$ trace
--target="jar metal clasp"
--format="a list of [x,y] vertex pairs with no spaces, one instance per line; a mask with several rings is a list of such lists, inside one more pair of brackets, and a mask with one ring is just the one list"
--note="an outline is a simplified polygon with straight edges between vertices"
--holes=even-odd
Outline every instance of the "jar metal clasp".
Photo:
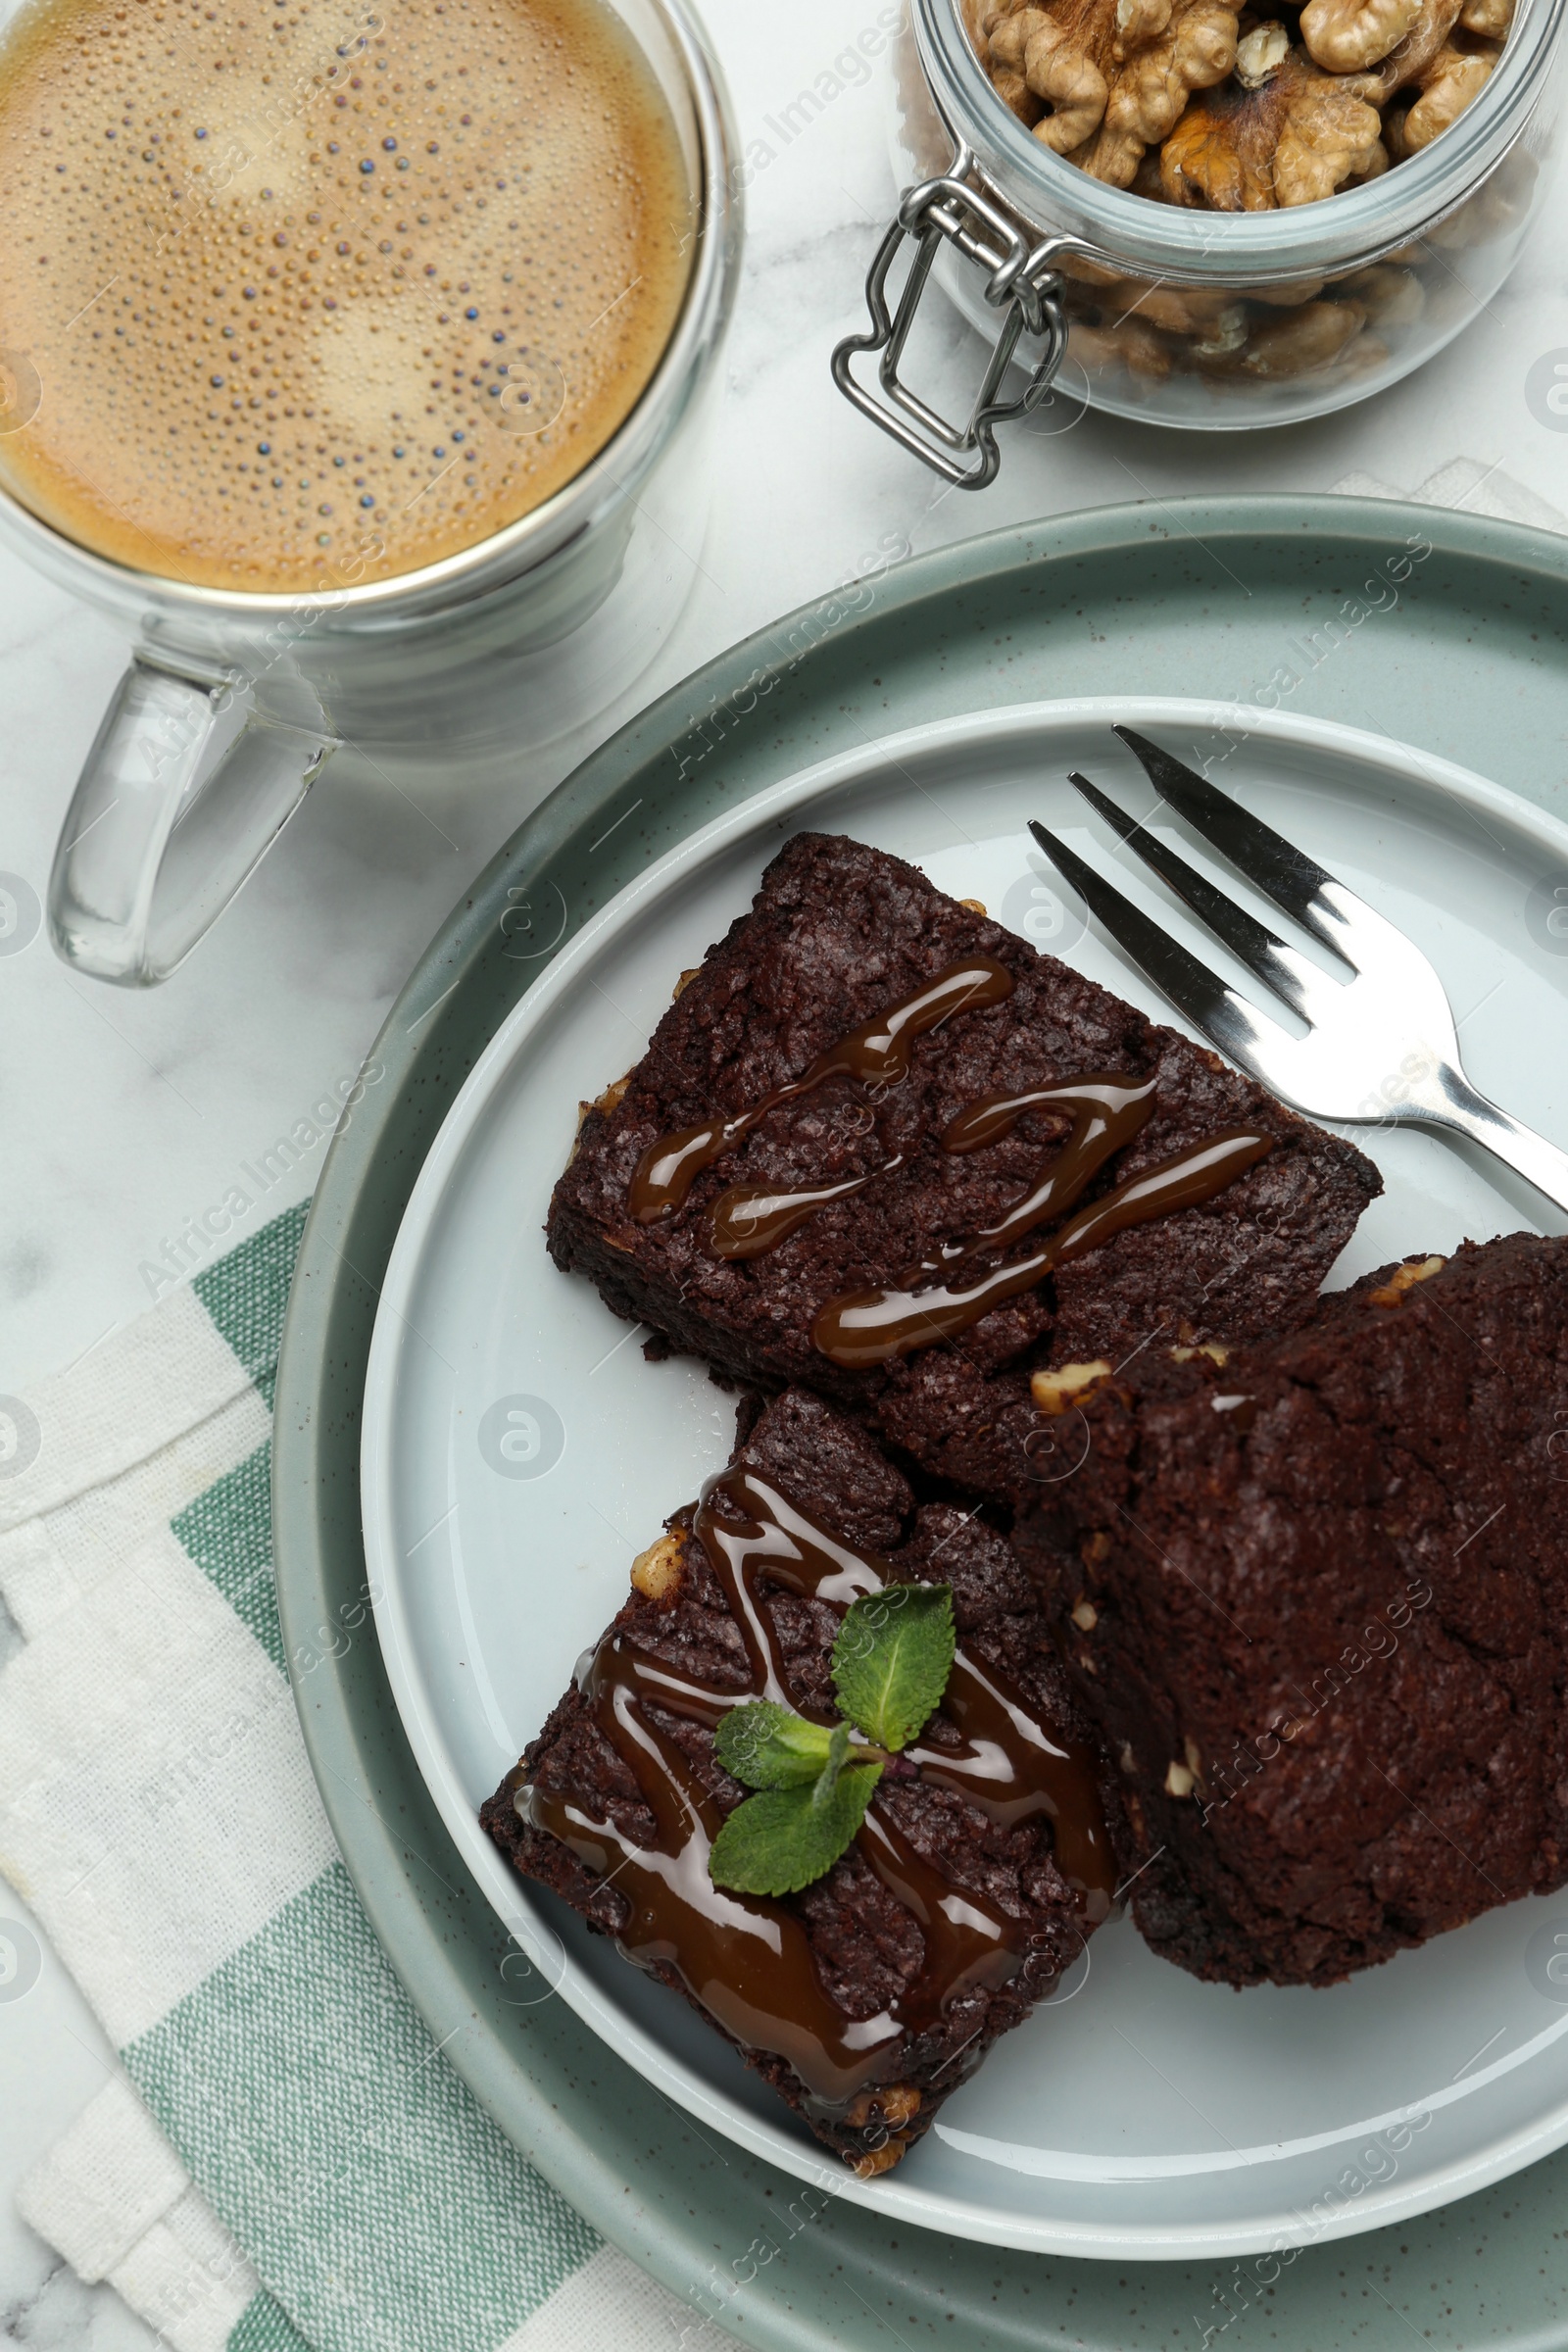
[[[1061,234],[1033,242],[985,186],[974,184],[979,175],[973,157],[961,147],[951,172],[907,189],[866,276],[870,330],[845,338],[833,352],[832,372],[838,387],[858,410],[955,487],[978,491],[994,479],[1001,462],[995,427],[1032,413],[1046,396],[1065,355],[1067,328],[1054,261],[1077,241]],[[899,370],[909,333],[939,252],[945,243],[987,271],[986,301],[1004,316],[966,423],[958,426],[937,413],[902,380]],[[1020,395],[1006,400],[998,396],[1024,331],[1044,340],[1047,347]],[[896,309],[890,309],[887,287],[892,267],[906,237],[916,239],[917,251]],[[882,353],[877,376],[884,399],[855,380],[851,362],[861,352]]]

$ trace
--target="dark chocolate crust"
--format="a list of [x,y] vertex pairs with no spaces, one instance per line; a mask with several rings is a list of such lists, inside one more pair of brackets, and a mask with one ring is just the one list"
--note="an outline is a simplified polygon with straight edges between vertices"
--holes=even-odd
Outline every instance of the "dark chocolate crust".
[[1461,1250],[1440,1271],[1400,1292],[1385,1272],[1326,1299],[1310,1328],[1214,1363],[1147,1354],[1082,1410],[1090,1443],[1081,1469],[1013,1532],[1065,1643],[1078,1690],[1121,1774],[1121,1835],[1137,1923],[1153,1947],[1199,1976],[1232,1983],[1329,1984],[1515,1897],[1561,1886],[1568,1867],[1568,1242],[1520,1234]]
[[[777,1482],[794,1502],[854,1544],[884,1553],[902,1576],[951,1583],[959,1634],[967,1649],[1004,1671],[1051,1723],[1083,1738],[1085,1729],[1047,1633],[1038,1593],[1004,1541],[977,1517],[946,1504],[916,1506],[907,1483],[860,1428],[812,1396],[791,1390],[770,1402],[734,1457]],[[1004,1833],[960,1798],[918,1783],[883,1795],[909,1840],[957,1888],[979,1889],[1026,1925],[1033,1943],[1025,1973],[998,1990],[959,1993],[934,2030],[891,2043],[879,2089],[900,2094],[889,2103],[873,2088],[846,2115],[811,2114],[803,2082],[782,2058],[746,2049],[746,2060],[847,2161],[879,2170],[893,2141],[912,2142],[1000,2034],[1020,2022],[1083,1948],[1072,1894],[1054,1863],[1049,1827],[1038,1822]],[[514,1802],[517,1786],[531,1780],[644,1839],[654,1833],[628,1770],[600,1734],[574,1686],[480,1814],[484,1827],[517,1870],[558,1893],[595,1929],[612,1936],[624,1920],[623,1897],[581,1866],[564,1845],[523,1824]],[[919,1928],[852,1847],[822,1880],[788,1902],[806,1924],[819,1979],[835,2004],[851,2018],[872,2018],[918,1977],[924,1952]],[[747,1688],[741,1638],[699,1544],[689,1543],[675,1596],[660,1603],[634,1592],[615,1621],[646,1649],[717,1690]],[[766,1600],[788,1661],[792,1693],[801,1703],[833,1703],[827,1664],[840,1620],[832,1609],[773,1591]],[[713,1760],[711,1735],[687,1721],[662,1717],[726,1812],[748,1794]],[[672,1968],[653,1971],[679,1992],[686,1989]],[[941,1742],[941,1716],[926,1737]]]
[[[765,1390],[803,1381],[865,1419],[925,1469],[979,1494],[1027,1499],[1039,1482],[1042,1428],[1027,1388],[1034,1365],[1102,1356],[1118,1363],[1156,1335],[1244,1339],[1299,1323],[1380,1179],[1359,1152],[1305,1122],[1218,1059],[932,886],[914,866],[848,839],[802,833],[768,866],[756,902],[679,994],[612,1106],[591,1109],[550,1208],[549,1247],[558,1265],[587,1274],[614,1311]],[[879,1371],[844,1372],[811,1346],[814,1313],[835,1293],[897,1278],[934,1240],[975,1229],[1018,1196],[1066,1123],[1029,1112],[1006,1138],[961,1157],[941,1150],[940,1136],[958,1109],[987,1093],[1068,1079],[1095,1069],[1160,1075],[1155,1113],[1146,1128],[1102,1172],[1089,1197],[1229,1126],[1251,1125],[1278,1139],[1269,1156],[1209,1204],[1118,1236],[963,1336]],[[774,1112],[695,1184],[683,1208],[665,1224],[639,1227],[628,1214],[627,1189],[642,1152],[662,1135],[757,1101],[848,1032],[964,956],[996,958],[1016,981],[1005,1004],[960,1014],[916,1044],[909,1078],[884,1095],[872,1129],[859,1089],[838,1077]],[[820,1212],[765,1256],[726,1263],[706,1248],[702,1212],[734,1182],[819,1183],[878,1169],[897,1150],[905,1165]]]

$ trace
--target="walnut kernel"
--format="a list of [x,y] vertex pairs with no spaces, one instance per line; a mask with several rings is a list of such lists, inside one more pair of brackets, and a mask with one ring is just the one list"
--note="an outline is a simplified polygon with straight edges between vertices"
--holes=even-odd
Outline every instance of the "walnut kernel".
[[629,1086],[632,1073],[628,1071],[622,1077],[607,1086],[600,1096],[589,1102],[579,1100],[573,1145],[566,1163],[568,1167],[576,1157],[583,1124],[591,1111],[598,1110],[608,1115],[617,1107]]
[[[1517,0],[1314,0],[1259,21],[1235,0],[955,0],[997,95],[1043,143],[1094,177],[1151,200],[1235,212],[1296,207],[1373,180],[1443,133],[1485,86],[1510,27]],[[1234,295],[1210,296],[1224,315],[1174,316],[1188,290],[1118,285],[1124,307],[1076,305],[1071,326],[1072,355],[1093,373],[1123,366],[1133,376],[1158,382],[1179,367],[1206,374],[1255,373],[1274,380],[1344,361],[1342,372],[1385,366],[1390,354],[1347,319],[1317,318],[1297,343],[1258,345]],[[1247,289],[1248,298],[1277,307],[1307,306],[1323,289],[1311,280],[1295,287]],[[1057,266],[1076,284],[1114,286],[1114,270],[1079,256],[1063,256]]]
[[1494,58],[1482,53],[1464,53],[1447,47],[1440,53],[1421,79],[1421,95],[1402,118],[1401,161],[1418,152],[1448,127],[1482,91],[1494,69]]
[[1250,91],[1230,85],[1196,98],[1165,141],[1161,153],[1161,178],[1170,202],[1230,212],[1290,208],[1329,196],[1349,177],[1366,170],[1380,144],[1381,122],[1376,110],[1360,92],[1361,78],[1327,74],[1302,51],[1293,49],[1264,86]]
[[1018,74],[1047,110],[1033,131],[1043,143],[1112,186],[1130,186],[1147,149],[1162,139],[1179,118],[1191,92],[1223,81],[1235,57],[1237,0],[1057,0],[1051,10],[1030,6],[994,10],[985,22],[991,65]]
[[1238,81],[1248,90],[1258,89],[1270,80],[1283,63],[1291,47],[1289,34],[1282,23],[1270,22],[1256,25],[1238,42],[1234,70]]
[[1397,1307],[1408,1290],[1442,1272],[1447,1260],[1442,1255],[1430,1255],[1419,1261],[1407,1261],[1397,1267],[1388,1283],[1370,1293],[1370,1302],[1380,1307],[1389,1308]]
[[1387,57],[1414,26],[1421,14],[1422,0],[1309,0],[1300,18],[1300,37],[1315,63],[1336,74],[1356,74]]
[[1426,298],[1422,282],[1412,271],[1384,263],[1369,267],[1341,281],[1336,291],[1348,294],[1364,306],[1371,321],[1396,326],[1412,324],[1422,316]]
[[1279,380],[1297,376],[1339,360],[1361,330],[1367,314],[1358,303],[1315,302],[1258,326],[1238,363],[1242,370],[1265,380]]
[[1049,1370],[1037,1371],[1031,1378],[1031,1394],[1036,1406],[1048,1416],[1056,1416],[1064,1412],[1078,1399],[1111,1377],[1113,1366],[1104,1358],[1087,1362],[1071,1363]]
[[894,2129],[900,2128],[912,2120],[919,2112],[921,2097],[920,2089],[909,2083],[895,2083],[890,2085],[875,2085],[858,2093],[846,2111],[845,2121],[853,2129],[863,2129],[876,2117]]
[[631,1585],[645,1597],[660,1603],[672,1603],[677,1594],[683,1578],[684,1534],[677,1530],[669,1530],[634,1559],[630,1574]]

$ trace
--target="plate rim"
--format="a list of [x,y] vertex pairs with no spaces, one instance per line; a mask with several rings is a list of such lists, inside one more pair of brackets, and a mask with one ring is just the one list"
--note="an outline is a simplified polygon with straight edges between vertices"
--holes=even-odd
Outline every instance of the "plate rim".
[[[342,1463],[358,1430],[357,1371],[368,1348],[368,1308],[391,1244],[388,1203],[411,1187],[453,1077],[492,1029],[494,934],[524,887],[565,860],[656,760],[691,759],[707,715],[803,671],[801,696],[782,695],[791,727],[809,727],[838,681],[826,657],[867,623],[980,597],[1041,569],[1135,559],[1153,544],[1250,549],[1274,564],[1300,549],[1295,587],[1328,562],[1358,564],[1419,538],[1463,574],[1484,611],[1523,588],[1561,614],[1568,604],[1568,543],[1532,527],[1419,505],[1279,493],[1118,504],[1004,527],[901,564],[860,618],[823,639],[818,606],[785,616],[705,663],[601,745],[500,847],[429,943],[388,1014],[369,1055],[392,1081],[331,1142],[305,1229],[278,1365],[271,1494],[278,1596],[289,1659],[318,1622],[356,1604],[365,1584],[356,1496],[347,1495]],[[568,2012],[524,2034],[490,1979],[508,1955],[416,1779],[372,1639],[336,1647],[311,1679],[292,1677],[307,1752],[348,1874],[398,1977],[438,2039],[464,2082],[504,2132],[595,2227],[677,2296],[712,2276],[722,2214],[767,2217],[772,2170],[742,2156],[716,2173],[701,2140],[661,2116],[632,2072],[610,2059],[606,2096],[589,2103],[599,2046]],[[1106,2266],[1001,2255],[965,2268],[906,2245],[873,2215],[826,2207],[818,2223],[826,2263],[793,2268],[787,2254],[759,2288],[724,2287],[722,2326],[769,2352],[886,2351],[882,2308],[967,2321],[975,2344],[1038,2344],[1048,2282],[1075,2300],[1074,2340],[1124,2344],[1129,2325],[1184,2327],[1189,2296],[1209,2284],[1181,2266],[1144,2266],[1130,2306],[1096,2294]],[[1554,2165],[1538,2190],[1513,2192],[1543,2243],[1552,2242]],[[1320,2288],[1310,2254],[1299,2279],[1333,2332],[1344,2255]],[[1402,2279],[1399,2249],[1383,2239],[1396,2292],[1426,2296],[1417,2249]],[[1468,2352],[1501,2340],[1494,2308],[1478,2305]],[[1535,2335],[1538,2352],[1568,2345],[1568,2315],[1554,2313]]]
[[[539,1960],[554,1934],[547,1912],[480,1835],[421,1671],[397,1563],[393,1416],[414,1290],[451,1181],[518,1056],[608,944],[656,914],[662,900],[750,840],[773,855],[765,836],[780,819],[809,824],[814,809],[920,756],[1015,742],[1118,715],[1139,728],[1224,731],[1245,721],[1249,740],[1323,752],[1404,786],[1416,807],[1433,795],[1487,812],[1568,864],[1568,823],[1474,771],[1387,735],[1308,713],[1244,711],[1240,705],[1200,698],[1098,695],[1059,698],[959,712],[900,729],[808,764],[708,820],[643,869],[579,929],[499,1025],[452,1103],[414,1182],[382,1282],[367,1370],[361,1450],[362,1514],[383,1662],[411,1750],[455,1843],[501,1920]],[[1237,2228],[1199,2223],[1153,2228],[992,2216],[983,2204],[932,2194],[898,2171],[871,2183],[851,2180],[840,2193],[901,2222],[977,2244],[1103,2260],[1222,2259],[1304,2241],[1306,2230],[1288,2205]],[[777,2125],[712,2093],[563,1950],[554,1987],[604,2041],[698,2121],[803,2181],[817,2179],[822,2162]],[[1430,2174],[1389,2180],[1311,2238],[1325,2244],[1438,2209],[1568,2143],[1568,2085],[1551,2111]],[[1328,2145],[1349,2144],[1377,2130],[1380,2119],[1365,2117],[1335,2131]]]

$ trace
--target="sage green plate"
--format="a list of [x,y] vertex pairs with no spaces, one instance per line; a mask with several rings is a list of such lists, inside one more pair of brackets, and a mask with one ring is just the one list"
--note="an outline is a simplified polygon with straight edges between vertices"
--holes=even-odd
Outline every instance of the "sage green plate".
[[[359,1516],[360,1409],[377,1292],[415,1177],[455,1095],[490,1035],[563,942],[656,856],[745,795],[873,737],[955,712],[1061,695],[1177,693],[1257,704],[1376,729],[1478,770],[1560,815],[1568,813],[1568,545],[1544,534],[1422,508],[1286,498],[1183,502],[1102,511],[967,543],[827,601],[728,654],[643,714],[550,797],[474,885],[416,968],[374,1049],[387,1078],[332,1147],[304,1238],[278,1380],[274,1480],[277,1572],[287,1649],[360,1607],[366,1576]],[[1126,2265],[1009,2253],[895,2226],[708,2137],[612,2054],[532,1972],[464,1870],[409,1751],[369,1627],[298,1690],[306,1739],[348,1867],[392,1960],[449,2057],[510,2135],[597,2226],[691,2306],[690,2342],[709,2320],[762,2347],[962,2346],[1202,2347],[1232,2328],[1289,2352],[1343,2346],[1568,2347],[1568,2259],[1560,2258],[1556,2200],[1568,2187],[1568,2152],[1418,2222],[1288,2254],[1191,2264]],[[1322,2203],[1354,2204],[1396,2161],[1381,2144],[1349,2156]],[[1543,874],[1518,913],[1545,958],[1558,953],[1545,917],[1568,875]]]

